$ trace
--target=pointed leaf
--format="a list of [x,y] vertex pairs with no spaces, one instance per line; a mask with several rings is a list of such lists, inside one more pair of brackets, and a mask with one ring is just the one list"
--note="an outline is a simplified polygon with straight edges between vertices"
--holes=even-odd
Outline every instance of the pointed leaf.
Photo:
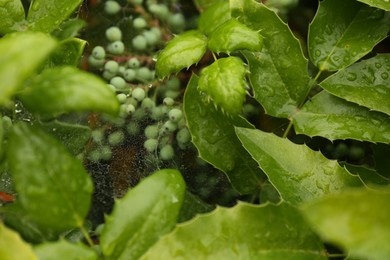
[[219,26],[231,18],[230,11],[229,2],[225,1],[223,2],[219,2],[209,6],[207,8],[200,16],[198,20],[198,27],[200,31],[206,35],[210,34]]
[[305,104],[302,109],[293,117],[294,127],[297,133],[301,133],[310,136],[321,136],[331,140],[340,139],[352,139],[364,141],[390,143],[390,117],[385,114],[368,110],[368,109],[349,102],[334,96],[324,91],[322,91]]
[[[30,77],[46,58],[49,54],[56,46],[56,41],[50,36],[40,33],[23,32],[25,33],[15,33],[0,39],[0,64],[5,64],[0,67],[0,105],[4,105],[13,95],[27,78]],[[29,45],[29,49],[25,47]]]
[[269,9],[265,6],[252,0],[231,0],[232,16],[236,18],[241,22],[252,29],[260,32],[264,39],[263,49],[261,53],[245,51],[244,55],[248,61],[250,73],[249,78],[255,94],[255,97],[264,108],[267,113],[273,116],[286,118],[290,116],[304,99],[308,88],[309,78],[307,69],[308,65],[307,59],[304,56],[299,41],[293,34],[287,25],[279,18],[277,14]]
[[134,188],[129,191],[123,198],[116,201],[113,211],[110,216],[107,217],[103,232],[100,238],[102,252],[106,259],[137,259],[164,234],[168,233],[176,224],[180,208],[183,200],[185,188],[185,184],[180,174],[177,170],[169,169],[165,169],[156,172],[142,181]]
[[357,0],[360,2],[368,4],[368,5],[383,9],[387,11],[390,11],[390,1],[386,0]]
[[74,111],[97,111],[110,113],[116,115],[119,107],[119,104],[115,95],[103,80],[91,74],[72,67],[61,67],[43,70],[45,71],[36,77],[30,82],[19,96],[23,103],[30,111],[43,114],[62,113]]
[[372,58],[364,60],[338,72],[329,77],[319,84],[329,92],[339,97],[366,107],[370,109],[382,112],[390,116],[390,80],[389,76],[390,72],[390,54],[380,54]]
[[62,23],[59,28],[51,33],[53,36],[60,40],[65,40],[67,39],[76,37],[81,29],[87,26],[87,22],[83,20],[78,18],[73,18],[75,19],[70,19]]
[[201,71],[201,75],[198,84],[199,90],[205,93],[212,101],[216,106],[221,108],[223,112],[232,115],[236,115],[241,111],[246,95],[246,85],[245,76],[246,70],[241,59],[231,56],[232,57],[222,58],[215,61],[210,65],[206,67]]
[[65,230],[69,228],[82,226],[86,215],[88,213],[92,191],[92,183],[89,176],[83,168],[81,161],[72,157],[58,141],[43,131],[23,123],[14,125],[8,141],[7,157],[11,174],[15,183],[15,187],[18,194],[18,200],[27,211],[32,219],[48,228],[52,228],[56,230]]
[[352,64],[371,51],[374,46],[385,38],[386,38],[389,31],[390,23],[390,13],[376,8],[371,7],[353,0],[328,0],[321,1],[316,15],[309,28],[308,45],[310,57],[314,64],[321,70],[335,71],[346,67]]
[[380,185],[389,185],[390,183],[390,179],[384,177],[378,174],[375,170],[361,166],[354,165],[350,164],[344,164],[344,167],[350,172],[354,174],[357,174],[361,178],[365,185],[369,187],[374,189],[380,187]]
[[203,56],[206,50],[207,44],[207,40],[206,36],[201,33],[197,31],[191,30],[179,35],[172,39],[158,56],[156,64],[156,72],[158,76],[162,78],[170,75],[170,74],[178,72],[184,68],[188,68],[192,65],[197,63]]
[[74,244],[67,241],[63,239],[56,242],[47,242],[34,247],[34,253],[38,256],[40,260],[50,260],[54,259],[59,260],[77,260],[81,259],[86,260],[96,260],[100,259],[97,254],[94,250],[82,244]]
[[17,26],[16,25],[17,23],[23,21],[25,18],[25,14],[23,6],[21,0],[0,0],[0,34],[4,35],[18,30]]
[[83,54],[85,46],[87,42],[83,40],[75,38],[68,38],[70,39],[63,40],[52,54],[47,62],[46,67],[47,68],[65,65],[75,66],[79,66],[79,61]]
[[245,148],[258,163],[260,167],[267,175],[270,181],[279,192],[282,198],[286,201],[294,205],[317,198],[321,197],[325,194],[337,192],[351,186],[359,186],[363,184],[358,177],[352,175],[338,164],[335,160],[329,160],[322,155],[320,151],[314,151],[304,145],[298,145],[285,138],[281,138],[271,133],[266,133],[256,129],[236,128],[237,135]]
[[201,11],[208,8],[213,5],[219,2],[225,2],[223,1],[227,2],[224,0],[194,0],[194,4],[197,6],[198,10],[202,10]]
[[27,21],[30,23],[29,28],[30,30],[43,32],[48,33],[59,27],[62,22],[69,17],[82,2],[82,0],[69,0],[65,1],[47,0],[33,0],[30,5],[27,17]]
[[390,192],[388,189],[379,191],[367,189],[357,189],[343,192],[339,194],[332,194],[316,201],[310,202],[303,207],[303,211],[313,226],[324,239],[343,247],[352,257],[357,257],[360,259],[390,259],[390,253],[390,222],[388,221],[390,217],[390,209],[387,204],[390,199]]
[[263,174],[251,157],[243,148],[235,134],[233,126],[252,127],[248,122],[238,117],[232,118],[225,115],[219,110],[216,110],[212,104],[205,102],[201,95],[197,89],[198,81],[198,77],[193,75],[186,89],[184,97],[184,111],[187,119],[187,123],[192,137],[192,141],[198,150],[199,156],[226,174],[235,189],[244,194],[251,193],[257,189]]
[[34,260],[38,259],[34,253],[30,245],[24,242],[17,233],[7,228],[4,224],[0,222],[0,254],[2,260],[13,260],[17,259],[30,260]]
[[199,259],[294,259],[327,259],[322,243],[312,231],[298,211],[294,208],[285,203],[279,205],[267,204],[259,206],[241,203],[232,208],[218,208],[214,212],[197,217],[191,221],[178,225],[175,230],[158,241],[141,259],[191,259],[195,256]]

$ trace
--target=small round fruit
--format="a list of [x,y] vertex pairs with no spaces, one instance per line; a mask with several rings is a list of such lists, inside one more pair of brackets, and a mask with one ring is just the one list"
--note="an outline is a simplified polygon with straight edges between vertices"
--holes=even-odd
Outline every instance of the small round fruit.
[[142,81],[149,81],[153,80],[154,76],[154,73],[147,67],[142,67],[137,70],[137,79],[141,80]]
[[121,131],[117,131],[112,133],[108,136],[108,143],[113,146],[119,145],[120,144],[124,141],[125,137],[123,132]]
[[146,27],[147,25],[147,24],[146,20],[142,17],[138,17],[133,20],[133,24],[134,28],[138,29],[142,29]]
[[147,139],[144,143],[144,148],[149,152],[153,152],[157,149],[158,145],[158,140],[156,139]]
[[103,78],[107,80],[111,80],[112,78],[116,76],[116,73],[112,73],[108,71],[103,71],[103,75],[102,73]]
[[110,43],[107,47],[108,52],[112,53],[110,54],[118,55],[123,54],[125,49],[124,43],[121,41],[117,41]]
[[189,130],[187,128],[183,128],[179,130],[176,135],[176,140],[177,140],[179,144],[183,144],[183,145],[188,143],[190,141],[191,137]]
[[134,58],[130,58],[127,63],[129,68],[133,69],[141,67],[140,66],[140,62],[137,58],[133,57]]
[[177,78],[175,77],[171,79],[166,82],[166,86],[168,90],[178,91],[180,88],[180,80]]
[[118,89],[124,89],[126,86],[126,82],[122,77],[116,76],[117,77],[113,77],[110,81],[110,84],[114,86]]
[[110,147],[106,145],[100,148],[100,153],[101,159],[107,161],[111,159],[112,157],[112,151]]
[[149,11],[157,17],[162,20],[165,20],[169,18],[170,14],[169,10],[167,6],[163,4],[152,4],[150,5],[149,6]]
[[144,133],[146,138],[149,139],[157,139],[159,133],[159,129],[158,125],[149,125],[145,128]]
[[175,101],[174,100],[173,98],[167,97],[163,99],[163,104],[167,106],[173,106]]
[[120,93],[116,95],[117,98],[120,103],[123,104],[127,101],[127,95],[123,93]]
[[99,143],[101,143],[103,141],[104,137],[104,131],[101,129],[96,129],[91,132],[91,136],[94,142]]
[[122,39],[122,32],[118,27],[114,26],[109,28],[105,31],[105,35],[108,40],[112,42],[119,41],[123,40]]
[[150,114],[151,119],[156,120],[161,120],[164,116],[164,112],[163,114],[162,107],[160,106],[155,106],[157,107],[153,107],[151,111],[151,116]]
[[183,114],[181,110],[177,108],[174,108],[170,110],[168,114],[169,118],[171,121],[176,123],[182,118]]
[[135,49],[141,51],[146,49],[147,47],[147,42],[144,36],[142,35],[139,35],[135,36],[132,40],[132,45],[134,48]]
[[145,111],[149,112],[151,111],[154,106],[155,108],[155,102],[150,98],[147,97],[142,100],[141,106]]
[[163,130],[167,132],[174,132],[177,128],[177,124],[174,122],[169,120],[167,121],[166,121],[162,127]]
[[116,14],[121,10],[121,6],[115,1],[110,0],[106,1],[104,6],[104,10],[107,14],[112,15]]
[[130,82],[135,80],[136,78],[137,73],[136,72],[134,69],[128,69],[124,71],[123,75],[126,80]]
[[105,51],[103,47],[101,46],[95,46],[92,51],[91,54],[95,59],[101,60],[105,58]]
[[131,94],[133,98],[139,102],[140,102],[146,97],[146,93],[144,89],[139,87],[135,88],[132,92],[132,94]]
[[180,13],[177,13],[168,17],[168,24],[170,25],[174,32],[178,32],[183,30],[185,26],[185,19],[184,15]]
[[119,68],[119,64],[115,61],[112,60],[108,61],[107,61],[104,66],[104,69],[109,72],[114,74],[118,72]]
[[134,121],[130,121],[126,128],[127,132],[130,135],[134,135],[132,136],[138,135],[140,131],[140,127],[138,123]]
[[159,39],[156,34],[151,31],[146,31],[141,34],[145,37],[147,44],[147,45],[151,46],[155,46]]
[[102,67],[104,65],[105,61],[104,59],[98,59],[91,55],[88,58],[88,63],[93,67],[97,67],[95,68]]
[[173,159],[175,154],[172,145],[168,144],[166,144],[160,151],[159,155],[162,160],[171,160]]

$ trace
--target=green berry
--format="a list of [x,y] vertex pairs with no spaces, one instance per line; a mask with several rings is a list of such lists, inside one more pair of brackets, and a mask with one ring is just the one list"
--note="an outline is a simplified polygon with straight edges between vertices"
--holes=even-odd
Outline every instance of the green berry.
[[118,89],[124,89],[126,86],[126,82],[122,77],[116,76],[117,77],[113,77],[110,81],[110,84],[114,86]]
[[162,160],[171,160],[173,159],[175,154],[174,155],[174,150],[172,146],[173,145],[167,144],[160,150],[160,151],[159,155]]
[[104,135],[104,131],[100,129],[96,129],[91,132],[91,136],[94,142],[99,143],[101,143],[103,141]]
[[169,18],[170,14],[169,10],[167,6],[163,4],[152,4],[150,5],[149,6],[149,11],[157,17],[162,20],[165,20]]
[[142,67],[137,70],[137,79],[141,80],[142,81],[150,81],[154,79],[154,73],[147,67]]
[[142,100],[141,106],[144,110],[149,112],[149,110],[150,112],[155,105],[155,102],[150,98],[147,97]]
[[143,2],[143,0],[133,0],[133,3],[137,5],[141,5]]
[[119,65],[116,61],[110,60],[109,62],[108,60],[104,66],[104,69],[109,72],[115,74],[117,73],[119,69]]
[[112,157],[112,151],[110,147],[106,145],[100,148],[100,155],[101,159],[107,161],[111,159]]
[[158,125],[149,125],[145,128],[144,133],[146,138],[149,139],[157,139],[159,133],[159,129]]
[[144,143],[144,148],[149,152],[153,152],[157,149],[158,145],[158,140],[156,139],[147,139]]
[[114,26],[109,28],[105,31],[105,35],[108,40],[112,42],[119,41],[121,41],[122,37],[122,32],[118,27]]
[[160,40],[162,36],[162,35],[161,31],[159,27],[153,27],[150,29],[150,33],[151,32],[156,35],[157,40]]
[[178,91],[180,88],[180,81],[177,77],[171,79],[166,82],[166,86],[168,90]]
[[97,67],[95,68],[102,67],[104,65],[105,61],[104,59],[97,59],[93,56],[91,54],[88,58],[88,61],[89,65],[93,66],[91,67]]
[[157,107],[153,107],[151,111],[151,116],[150,114],[151,119],[156,120],[161,120],[164,116],[164,114],[161,106],[155,106]]
[[170,133],[175,131],[177,128],[177,124],[174,122],[169,120],[167,121],[166,121],[162,127],[163,130],[167,132],[171,132]]
[[118,145],[124,141],[125,137],[123,132],[121,131],[117,131],[112,133],[108,136],[108,143],[113,146],[114,146]]
[[133,57],[134,58],[129,59],[127,65],[128,63],[128,67],[132,69],[139,68],[140,66],[140,62],[137,58]]
[[123,104],[127,101],[127,95],[123,93],[119,93],[121,94],[117,94],[116,96],[119,102]]
[[128,134],[133,136],[138,135],[140,131],[140,127],[138,123],[134,121],[130,121],[132,122],[128,122],[130,123],[128,124],[126,129]]
[[130,104],[134,106],[135,108],[138,107],[138,101],[132,97],[131,97],[127,99],[127,104]]
[[101,158],[101,153],[97,148],[96,150],[92,150],[89,154],[88,156],[89,160],[93,161],[94,162],[98,162]]
[[137,74],[135,70],[131,69],[128,69],[124,71],[123,75],[126,80],[130,82],[135,80],[136,78],[136,74]]
[[148,47],[149,46],[154,46],[158,41],[159,40],[155,33],[154,33],[151,31],[146,31],[141,34],[145,37]]
[[146,27],[147,25],[147,24],[146,20],[142,17],[138,17],[133,20],[133,24],[134,28],[138,29],[142,29]]
[[176,98],[180,95],[180,92],[178,91],[172,90],[168,90],[165,92],[165,96],[168,97],[175,99]]
[[187,128],[183,128],[179,130],[176,135],[176,140],[177,140],[179,144],[186,144],[190,141],[191,137],[189,130]]
[[147,46],[147,42],[144,36],[142,35],[139,35],[135,36],[132,40],[132,45],[134,48],[135,49],[140,51],[145,50]]
[[110,43],[107,47],[108,52],[110,52],[112,54],[119,55],[124,53],[125,47],[123,42],[121,41],[117,41]]
[[171,27],[174,32],[178,32],[183,30],[185,26],[185,20],[184,15],[180,13],[177,13],[168,17],[168,23]]
[[134,113],[132,117],[132,119],[139,121],[144,120],[146,118],[147,114],[145,110],[143,109],[137,109]]
[[358,160],[362,159],[365,155],[365,151],[362,147],[354,145],[352,145],[349,149],[349,158],[353,160]]
[[124,75],[125,71],[126,71],[126,67],[124,66],[119,66],[118,71],[119,74]]
[[146,97],[146,93],[144,89],[139,87],[135,88],[132,92],[132,94],[131,94],[133,98],[139,102],[140,102]]
[[169,118],[171,121],[176,123],[182,118],[183,114],[181,110],[177,108],[174,108],[170,110],[168,114]]
[[112,1],[110,0],[105,2],[104,10],[107,14],[112,15],[116,14],[121,10],[121,6],[115,1]]
[[112,73],[108,71],[103,71],[103,75],[102,73],[103,78],[107,80],[111,80],[112,78],[116,76],[116,73]]
[[111,89],[115,94],[116,90],[115,86],[114,86],[111,84],[107,84],[107,87]]
[[167,106],[173,106],[175,101],[173,101],[175,100],[169,97],[167,97],[163,99],[163,104]]
[[105,58],[105,51],[103,47],[101,46],[97,46],[93,48],[91,55],[96,59],[101,60]]

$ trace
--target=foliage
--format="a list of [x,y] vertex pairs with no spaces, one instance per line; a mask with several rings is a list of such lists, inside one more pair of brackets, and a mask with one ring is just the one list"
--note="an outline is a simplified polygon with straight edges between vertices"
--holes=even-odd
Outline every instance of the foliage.
[[[66,259],[173,259],[177,258],[228,259],[325,259],[336,256],[361,259],[389,259],[390,213],[386,204],[389,199],[390,111],[390,54],[385,42],[390,30],[390,2],[379,0],[320,0],[306,32],[299,31],[294,23],[285,23],[305,5],[296,1],[267,1],[263,4],[252,0],[211,1],[195,0],[191,3],[174,1],[109,1],[99,4],[90,3],[91,18],[84,17],[80,0],[68,1],[64,4],[49,0],[34,0],[29,4],[20,0],[0,1],[0,62],[0,113],[0,255],[5,259],[61,259],[66,251]],[[96,200],[106,203],[98,175],[109,181],[111,208],[104,210],[105,219],[94,219]],[[196,178],[208,180],[200,189],[194,185]],[[215,191],[219,184],[225,191],[223,201]],[[103,30],[93,27],[96,16],[100,19]],[[191,15],[198,16],[197,25],[191,24]],[[86,24],[82,38],[75,38]],[[223,173],[220,181],[215,179],[218,173]]]

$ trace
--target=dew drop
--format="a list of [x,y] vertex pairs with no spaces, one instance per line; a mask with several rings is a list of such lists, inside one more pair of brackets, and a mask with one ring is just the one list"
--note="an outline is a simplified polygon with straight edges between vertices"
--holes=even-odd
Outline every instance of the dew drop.
[[356,80],[357,76],[356,73],[354,73],[350,72],[349,74],[348,72],[347,79],[347,80],[352,81]]
[[382,79],[386,80],[386,78],[387,80],[389,76],[387,72],[383,72],[381,75]]
[[321,51],[320,50],[316,50],[315,52],[315,56],[319,57],[321,55]]
[[376,62],[375,65],[375,67],[379,69],[380,68],[382,67],[382,64],[378,62]]
[[339,56],[333,56],[333,59],[334,61],[338,61],[340,59]]

